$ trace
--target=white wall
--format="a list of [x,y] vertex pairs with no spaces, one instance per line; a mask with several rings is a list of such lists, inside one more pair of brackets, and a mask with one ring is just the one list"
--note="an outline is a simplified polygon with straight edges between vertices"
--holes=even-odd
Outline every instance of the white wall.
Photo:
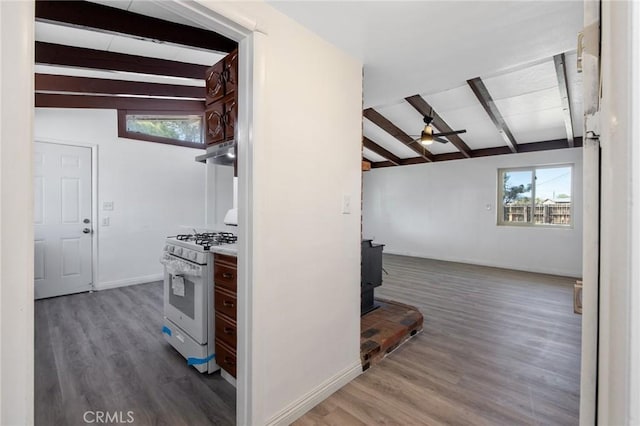
[[[97,288],[106,288],[161,279],[163,269],[159,259],[166,236],[177,234],[180,225],[202,225],[205,221],[205,165],[194,161],[195,156],[201,154],[201,150],[149,142],[117,138],[117,114],[115,110],[37,108],[35,115],[35,140],[42,141],[92,144],[98,146],[98,226],[94,226],[98,243],[98,271]],[[101,208],[104,201],[114,201],[114,211],[106,211]],[[109,217],[110,226],[101,226],[103,217]]]
[[0,1],[0,379],[0,425],[33,425],[33,361],[34,357],[33,300],[33,252],[32,151],[31,147],[33,103],[33,44],[34,7],[32,2]]
[[[579,277],[581,273],[582,239],[582,155],[581,148],[552,151],[516,154],[397,167],[374,169],[364,175],[363,229],[365,237],[372,237],[378,242],[386,244],[385,252],[390,253]],[[574,223],[571,229],[497,226],[497,169],[501,168],[556,164],[575,163],[573,178]]]
[[217,165],[208,160],[206,167],[206,227],[215,230],[223,230],[236,233],[237,229],[236,227],[224,225],[224,217],[228,210],[233,207],[233,186],[234,172],[232,166]]
[[[269,6],[260,2],[209,2],[202,3],[228,17],[256,23],[260,31],[253,60],[256,65],[253,120],[248,141],[252,147],[251,187],[252,221],[247,243],[252,249],[249,259],[239,259],[239,280],[243,261],[248,261],[252,272],[250,310],[251,347],[250,358],[250,412],[243,424],[259,425],[271,423],[287,424],[361,371],[359,356],[360,194],[361,179],[362,65]],[[343,195],[352,197],[352,214],[340,214]]]

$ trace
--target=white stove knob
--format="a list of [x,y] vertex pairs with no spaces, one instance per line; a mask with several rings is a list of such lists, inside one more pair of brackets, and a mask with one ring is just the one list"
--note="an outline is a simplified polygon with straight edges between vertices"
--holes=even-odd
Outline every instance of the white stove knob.
[[192,260],[196,260],[198,256],[197,252],[194,251],[190,253],[190,257]]
[[175,246],[169,246],[169,252],[173,253],[175,250]]
[[178,247],[175,251],[175,252],[177,255],[181,255],[183,251],[184,250],[180,247]]

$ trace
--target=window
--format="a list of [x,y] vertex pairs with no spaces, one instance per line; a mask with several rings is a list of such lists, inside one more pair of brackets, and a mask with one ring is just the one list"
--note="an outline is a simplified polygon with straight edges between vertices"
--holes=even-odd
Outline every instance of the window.
[[205,148],[203,124],[203,114],[199,112],[175,112],[153,111],[138,111],[118,110],[118,137],[177,145],[195,148]]
[[499,181],[498,218],[498,225],[558,226],[572,226],[572,181],[573,165],[560,165],[558,166],[551,166],[509,169],[499,169],[498,174]]

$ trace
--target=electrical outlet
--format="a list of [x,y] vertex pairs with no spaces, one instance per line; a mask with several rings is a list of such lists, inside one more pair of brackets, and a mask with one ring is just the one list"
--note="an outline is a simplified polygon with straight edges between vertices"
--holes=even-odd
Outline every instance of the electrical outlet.
[[350,214],[351,212],[351,196],[349,195],[345,195],[343,196],[342,209],[342,214]]
[[101,223],[102,226],[110,226],[110,218],[108,217],[103,217]]
[[102,209],[106,211],[109,211],[114,210],[114,202],[112,201],[105,201],[104,200]]

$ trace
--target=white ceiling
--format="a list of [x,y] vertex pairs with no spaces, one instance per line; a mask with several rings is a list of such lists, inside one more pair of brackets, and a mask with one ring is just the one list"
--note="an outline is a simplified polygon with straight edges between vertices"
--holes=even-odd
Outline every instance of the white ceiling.
[[386,161],[386,158],[383,157],[370,150],[367,148],[363,148],[363,151],[364,157],[371,161],[375,162],[379,162]]
[[[423,125],[421,115],[403,99],[420,93],[451,128],[468,130],[460,136],[472,150],[504,145],[504,140],[465,81],[481,76],[518,144],[566,138],[564,118],[553,56],[567,51],[567,72],[573,111],[574,133],[581,136],[582,122],[581,78],[576,69],[575,47],[578,33],[582,29],[583,16],[582,1],[293,1],[267,0],[270,4],[333,44],[364,62],[364,107],[372,107],[409,135],[418,135]],[[401,158],[416,157],[415,152],[365,119],[364,135]],[[457,152],[453,145],[435,143],[427,148],[434,154]],[[365,151],[365,157],[375,162],[369,151]]]
[[35,40],[39,41],[77,47],[149,57],[203,65],[212,65],[225,56],[215,52],[180,46],[173,44],[157,42],[103,32],[84,29],[63,25],[41,22],[35,22]]
[[[558,83],[553,58],[548,58],[529,65],[516,67],[512,70],[483,78],[485,84],[516,140],[520,144],[567,138]],[[472,150],[500,146],[504,145],[503,139],[466,82],[461,86],[433,94],[421,94],[424,98],[453,130],[466,129],[466,133],[460,136]],[[375,109],[406,133],[416,137],[424,126],[421,115],[408,102],[401,100]],[[582,136],[582,117],[583,111],[580,87],[582,81],[576,65],[577,55],[569,52],[565,57],[575,136]],[[415,157],[416,153],[369,121],[364,120],[364,135],[401,158]],[[433,155],[458,151],[452,144],[440,144],[435,143],[427,147]],[[365,158],[376,161],[368,156],[365,151]]]
[[291,1],[267,0],[270,4],[330,42],[364,62],[364,107],[377,107],[419,93],[436,93],[461,86],[470,78],[489,75],[575,49],[577,34],[583,26],[583,1],[352,1]]
[[149,0],[87,0],[93,3],[103,4],[107,6],[130,11],[131,12],[185,25],[207,29],[193,22],[163,8],[161,3],[148,1]]

